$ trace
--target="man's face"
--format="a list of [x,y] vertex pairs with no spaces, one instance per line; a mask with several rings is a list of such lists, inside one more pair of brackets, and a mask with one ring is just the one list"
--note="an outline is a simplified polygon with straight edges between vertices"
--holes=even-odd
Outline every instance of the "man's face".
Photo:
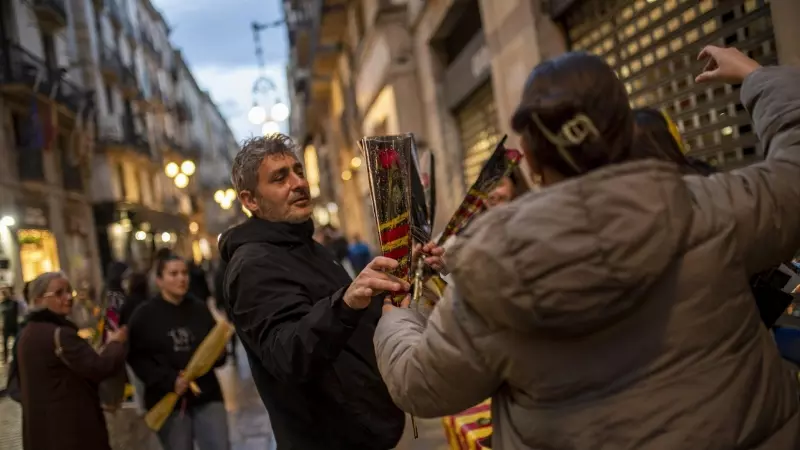
[[309,186],[305,176],[302,164],[291,154],[280,154],[265,157],[259,168],[257,192],[241,191],[240,200],[255,216],[274,222],[302,223],[310,218],[313,212],[311,201]]

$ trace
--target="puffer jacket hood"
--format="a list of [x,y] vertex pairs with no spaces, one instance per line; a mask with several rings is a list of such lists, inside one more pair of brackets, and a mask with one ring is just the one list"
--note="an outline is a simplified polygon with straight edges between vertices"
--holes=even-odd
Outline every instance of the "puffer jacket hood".
[[465,300],[487,319],[519,331],[535,329],[539,332],[573,335],[592,332],[609,324],[633,308],[662,273],[684,249],[684,241],[693,218],[691,194],[674,164],[655,161],[642,161],[609,168],[551,187],[546,194],[532,193],[483,216],[458,239],[451,252],[454,279]]

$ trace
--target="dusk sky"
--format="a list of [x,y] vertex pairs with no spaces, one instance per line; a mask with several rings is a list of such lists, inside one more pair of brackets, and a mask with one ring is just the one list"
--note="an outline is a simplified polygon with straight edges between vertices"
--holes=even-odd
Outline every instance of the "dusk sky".
[[[172,30],[171,41],[182,53],[202,89],[207,89],[226,118],[238,140],[261,133],[261,127],[253,125],[246,118],[253,101],[252,86],[259,74],[251,25],[251,21],[268,22],[279,20],[283,17],[280,7],[281,0],[191,0],[151,0],[165,17]],[[281,100],[287,104],[286,77],[287,44],[286,29],[282,27],[260,32],[267,66],[267,75],[279,86]],[[263,97],[258,99],[268,110],[273,101]],[[285,132],[289,128],[285,121],[282,125]]]

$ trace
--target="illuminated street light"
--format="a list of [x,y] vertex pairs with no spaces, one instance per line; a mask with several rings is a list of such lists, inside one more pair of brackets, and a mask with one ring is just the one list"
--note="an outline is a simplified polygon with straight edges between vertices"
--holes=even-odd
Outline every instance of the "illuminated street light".
[[263,123],[267,118],[267,112],[262,106],[258,105],[253,105],[248,114],[248,120],[253,124],[257,125]]
[[220,203],[220,207],[225,210],[227,210],[231,208],[232,206],[232,201],[230,201],[227,199],[224,200],[224,201]]
[[228,188],[225,192],[225,198],[229,203],[234,201],[236,198],[236,193],[234,189],[230,188]]
[[358,156],[356,156],[352,158],[350,164],[352,168],[356,169],[360,167],[362,163],[362,161],[360,157]]
[[191,222],[189,226],[189,230],[192,234],[196,234],[198,232],[199,228],[199,226],[197,222]]
[[180,167],[181,172],[188,176],[192,176],[195,172],[196,170],[196,166],[194,162],[190,160],[183,161]]
[[147,235],[146,234],[144,231],[138,230],[134,235],[135,239],[139,241],[143,241],[145,240]]
[[271,119],[278,122],[281,122],[287,119],[289,115],[289,110],[288,106],[280,102],[278,102],[272,106],[270,111]]
[[175,186],[176,186],[181,189],[182,189],[188,186],[189,182],[189,177],[185,174],[184,173],[180,173],[175,176],[174,181]]
[[13,227],[16,223],[15,219],[11,216],[3,216],[0,220],[0,225],[7,227]]
[[161,235],[161,240],[164,242],[170,242],[171,238],[171,237],[170,233],[166,232],[163,232]]
[[225,200],[226,196],[225,192],[222,190],[217,190],[214,194],[214,201],[219,204],[220,204]]
[[180,171],[180,167],[175,163],[173,162],[169,162],[165,167],[165,173],[169,178],[173,178],[177,176],[178,175]]
[[270,121],[265,122],[262,127],[262,133],[265,137],[266,136],[278,133],[280,132],[280,127],[278,123],[270,120]]
[[352,178],[352,174],[350,170],[346,170],[342,172],[341,177],[343,181],[348,181]]

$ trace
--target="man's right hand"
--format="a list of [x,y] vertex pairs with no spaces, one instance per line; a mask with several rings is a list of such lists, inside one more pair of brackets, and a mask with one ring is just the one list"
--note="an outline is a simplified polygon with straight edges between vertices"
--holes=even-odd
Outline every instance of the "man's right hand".
[[382,292],[407,292],[410,288],[409,283],[387,273],[388,272],[398,267],[398,262],[389,258],[379,256],[372,260],[363,271],[359,273],[350,285],[344,295],[343,299],[347,306],[353,309],[360,310],[366,308],[371,303],[372,297]]

